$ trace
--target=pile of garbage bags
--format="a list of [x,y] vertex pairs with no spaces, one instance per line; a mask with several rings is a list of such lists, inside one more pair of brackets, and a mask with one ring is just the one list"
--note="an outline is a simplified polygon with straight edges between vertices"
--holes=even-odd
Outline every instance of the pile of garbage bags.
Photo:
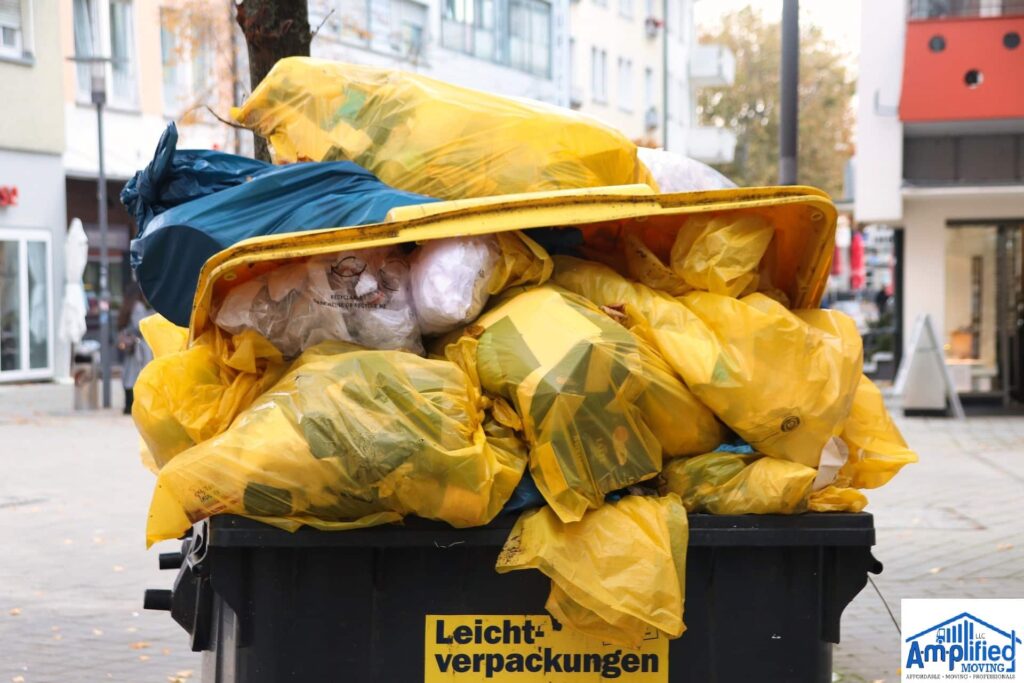
[[[209,273],[198,261],[243,239],[292,230],[383,221],[388,207],[501,193],[655,182],[631,144],[614,131],[574,113],[480,93],[388,70],[295,58],[282,60],[233,116],[269,139],[281,168],[262,169],[232,156],[176,151],[170,130],[151,165],[132,180],[123,196],[144,228],[132,251],[137,275],[161,314],[145,320],[141,329],[155,356],[136,382],[133,415],[143,441],[143,460],[158,475],[147,526],[148,543],[178,537],[197,521],[218,514],[242,514],[282,528],[353,529],[421,517],[460,527],[484,526],[503,513],[520,515],[497,561],[498,572],[537,568],[553,580],[547,610],[563,624],[605,641],[635,647],[650,628],[676,638],[683,632],[687,515],[859,511],[867,502],[861,490],[882,486],[915,457],[888,415],[879,391],[862,373],[862,346],[854,323],[840,312],[790,306],[793,293],[778,286],[779,228],[764,212],[712,209],[654,227],[618,220],[613,228],[500,225],[485,235],[423,233],[424,239],[386,245],[338,230],[334,248],[297,249],[282,259],[255,263],[216,282],[202,325],[187,306]],[[674,167],[673,191],[723,189],[728,181],[660,156],[659,171]],[[328,176],[337,182],[313,220],[305,198],[319,197]]]

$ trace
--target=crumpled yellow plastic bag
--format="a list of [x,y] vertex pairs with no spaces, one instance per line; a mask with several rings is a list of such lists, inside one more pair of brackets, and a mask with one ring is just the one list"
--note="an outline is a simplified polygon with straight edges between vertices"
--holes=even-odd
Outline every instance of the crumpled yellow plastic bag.
[[792,312],[764,294],[757,293],[738,299],[697,290],[676,298],[631,281],[602,264],[558,256],[552,282],[603,306],[630,306],[638,320],[633,330],[653,342],[669,365],[683,378],[690,390],[726,424],[761,453],[817,468],[823,448],[841,429],[848,416],[861,373],[863,348],[854,322],[840,312],[812,310]]
[[755,292],[761,281],[760,266],[774,235],[774,229],[764,218],[754,215],[723,214],[713,217],[702,215],[689,218],[676,234],[667,266],[646,244],[636,231],[626,235],[624,241],[627,268],[631,277],[648,286],[678,297],[692,290],[701,290],[726,296],[738,297]]
[[630,496],[588,512],[580,522],[564,523],[547,507],[526,512],[519,518],[498,558],[496,569],[500,573],[534,567],[552,579],[552,589],[545,608],[562,624],[604,641],[635,647],[639,646],[648,628],[654,628],[671,638],[679,637],[685,630],[683,617],[688,526],[685,508],[675,494],[669,494],[661,498]]
[[845,424],[841,436],[849,450],[848,460],[839,473],[838,480],[847,482],[850,487],[867,489],[880,487],[892,479],[903,466],[919,461],[917,454],[909,448],[885,407],[881,392],[868,377],[861,376],[855,395],[849,418]]
[[249,330],[233,337],[214,329],[204,334],[190,347],[184,349],[185,330],[155,316],[143,320],[139,330],[154,351],[154,359],[143,368],[135,384],[132,417],[157,469],[161,468],[179,453],[224,431],[236,416],[280,377],[286,366],[279,352],[264,338]]
[[351,160],[374,173],[380,180],[394,187],[442,199],[457,199],[550,190],[644,183],[658,189],[647,168],[638,160],[635,145],[616,130],[576,112],[533,101],[509,98],[460,87],[410,72],[293,56],[279,61],[241,107],[231,109],[234,119],[270,141],[276,162]]
[[727,515],[752,514],[790,514],[835,511],[858,512],[867,504],[864,496],[852,488],[830,485],[816,491],[812,490],[817,473],[815,469],[795,462],[753,454],[740,454],[725,452],[714,452],[675,460],[667,464],[663,472],[662,491],[679,495],[687,511]]
[[700,512],[729,515],[742,514],[791,514],[806,511],[812,484],[817,474],[815,469],[795,462],[763,456],[759,454],[739,454],[724,452],[713,452],[693,457],[677,459],[667,464],[663,472],[664,490],[679,495],[688,512]]
[[193,522],[220,512],[254,517],[288,530],[305,524],[325,530],[392,522],[411,514],[463,527],[485,525],[499,512],[522,476],[526,463],[526,448],[505,430],[484,430],[486,401],[464,372],[449,361],[428,359],[398,351],[374,351],[338,342],[317,345],[298,358],[293,369],[237,417],[228,430],[178,455],[160,471],[147,530],[148,542],[177,537]]
[[602,505],[605,494],[655,476],[661,469],[663,451],[673,456],[702,452],[720,443],[725,430],[647,344],[589,302],[560,288],[542,286],[510,297],[480,317],[464,336],[448,346],[445,355],[476,375],[485,392],[511,402],[515,416],[496,409],[495,416],[523,432],[530,447],[530,471],[543,496],[563,522],[579,520],[587,509]]

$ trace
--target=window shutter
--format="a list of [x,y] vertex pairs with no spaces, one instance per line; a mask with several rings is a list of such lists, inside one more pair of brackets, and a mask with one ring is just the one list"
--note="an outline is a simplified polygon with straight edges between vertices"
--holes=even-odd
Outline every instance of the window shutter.
[[20,29],[22,25],[21,8],[21,0],[0,0],[0,25],[13,28]]

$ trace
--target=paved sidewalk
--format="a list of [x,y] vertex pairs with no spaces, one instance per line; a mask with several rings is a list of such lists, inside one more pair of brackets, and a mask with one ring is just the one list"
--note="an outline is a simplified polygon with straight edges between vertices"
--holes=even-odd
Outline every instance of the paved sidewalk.
[[[174,573],[157,570],[157,549],[145,551],[144,527],[153,478],[138,462],[136,433],[130,418],[113,411],[87,414],[71,412],[71,387],[51,385],[0,386],[0,549],[0,683],[87,683],[109,681],[136,683],[198,682],[200,657],[189,650],[186,635],[164,612],[143,612],[141,604],[144,587],[169,588]],[[120,401],[120,387],[115,384],[115,398]]]
[[[1024,596],[1024,444],[1024,417],[970,418],[963,422],[940,419],[904,419],[899,422],[906,438],[919,454],[921,462],[905,470],[888,485],[868,494],[877,529],[875,555],[886,568],[874,581],[899,620],[901,598],[1018,598]],[[876,591],[869,584],[845,611],[842,623],[842,643],[835,648],[834,671],[842,675],[841,681],[899,682],[900,650],[898,634]]]
[[[189,682],[199,680],[200,657],[188,650],[186,635],[165,613],[141,611],[142,590],[148,587],[169,588],[174,573],[157,571],[157,549],[144,550],[144,524],[153,478],[138,462],[135,431],[130,419],[112,411],[89,414],[71,412],[71,387],[50,385],[0,386],[0,546],[5,550],[0,566],[0,683]],[[962,423],[949,420],[903,420],[900,425],[922,459],[884,488],[869,494],[879,533],[875,555],[886,567],[876,583],[899,617],[899,599],[905,597],[1021,597],[1024,593],[1024,502],[1024,418],[972,418]],[[869,585],[845,611],[841,644],[835,649],[835,670],[844,682],[898,682],[899,637],[877,594]]]

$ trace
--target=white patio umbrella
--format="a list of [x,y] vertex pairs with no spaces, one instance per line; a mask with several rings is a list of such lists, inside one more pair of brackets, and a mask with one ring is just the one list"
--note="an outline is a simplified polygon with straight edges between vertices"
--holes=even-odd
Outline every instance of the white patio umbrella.
[[88,239],[80,219],[76,218],[71,221],[65,243],[65,285],[59,332],[61,339],[76,344],[80,342],[86,331],[87,300],[83,284],[83,275],[88,259]]

